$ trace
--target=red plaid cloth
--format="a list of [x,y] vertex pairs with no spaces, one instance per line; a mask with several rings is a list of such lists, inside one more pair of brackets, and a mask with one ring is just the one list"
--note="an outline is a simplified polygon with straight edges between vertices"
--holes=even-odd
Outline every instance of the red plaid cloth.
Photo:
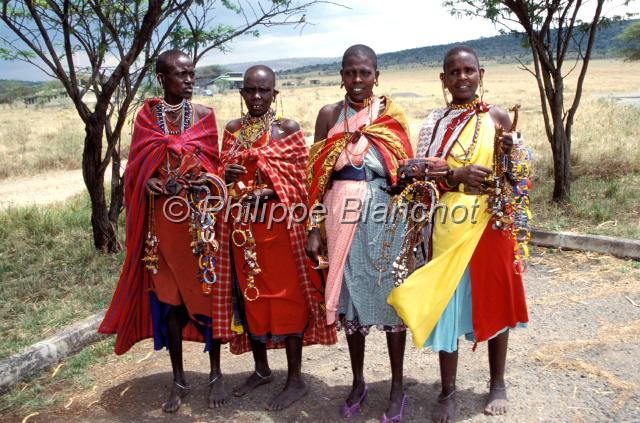
[[[202,167],[208,172],[215,173],[218,168],[217,130],[215,116],[213,112],[201,119],[179,136],[167,136],[161,130],[156,119],[155,107],[160,99],[146,100],[136,119],[128,160],[125,171],[126,245],[127,252],[122,271],[112,301],[98,332],[108,334],[118,334],[114,349],[116,354],[122,354],[129,350],[136,342],[153,336],[149,299],[150,277],[142,262],[147,223],[147,198],[145,187],[147,180],[152,177],[167,155],[169,151],[177,155],[195,154]],[[213,337],[226,340],[234,336],[230,329],[230,314],[225,314],[226,309],[220,304],[223,291],[230,290],[230,285],[216,284],[212,295],[213,303]],[[203,342],[203,338],[195,327],[190,323],[183,330],[184,339]]]
[[[224,166],[228,163],[251,159],[256,160],[257,166],[271,181],[280,201],[291,210],[296,205],[305,205],[307,198],[305,181],[309,149],[306,143],[303,133],[299,131],[284,138],[271,141],[268,146],[254,149],[242,150],[233,158],[228,156],[237,137],[226,130],[223,137],[220,174],[224,173]],[[292,222],[290,233],[291,248],[295,258],[303,291],[311,313],[311,319],[304,334],[303,345],[317,344],[330,345],[337,342],[335,325],[327,326],[324,316],[324,303],[320,275],[311,268],[311,263],[307,260],[304,248],[305,238],[306,218],[299,223]],[[223,281],[225,285],[231,283],[231,263],[229,251],[229,241],[231,226],[230,222],[223,222],[220,227],[220,252],[218,272],[219,281]],[[251,350],[246,332],[244,335],[233,339],[231,343],[231,352],[238,354]],[[273,344],[269,342],[267,348],[284,348],[284,342]],[[231,299],[226,305],[231,308]]]

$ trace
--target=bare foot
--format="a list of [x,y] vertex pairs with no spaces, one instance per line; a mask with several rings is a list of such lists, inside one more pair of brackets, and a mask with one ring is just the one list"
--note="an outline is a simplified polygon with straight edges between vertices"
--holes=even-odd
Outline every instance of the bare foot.
[[222,374],[218,374],[216,375],[210,375],[210,380],[208,384],[209,388],[208,401],[208,408],[218,408],[225,404],[227,396],[224,385]]
[[501,415],[506,414],[508,406],[508,402],[506,392],[506,387],[503,380],[503,382],[497,383],[493,386],[490,387],[489,396],[486,406],[484,410],[484,414],[489,415]]
[[351,406],[361,400],[366,385],[364,381],[355,382],[355,380],[352,384],[352,389],[349,394],[346,400],[347,406]]
[[456,392],[454,389],[452,392],[446,393],[444,392],[439,395],[433,414],[432,421],[436,423],[454,423],[456,417],[457,405],[455,396]]
[[274,411],[282,410],[287,408],[292,404],[303,397],[308,391],[308,389],[302,378],[297,378],[293,381],[288,381],[283,390],[278,395],[273,398],[267,406],[267,410]]
[[170,392],[168,400],[162,404],[162,408],[163,412],[168,413],[174,413],[180,408],[181,404],[181,399],[185,397],[190,392],[191,388],[185,384],[184,385],[174,381]]
[[243,384],[233,389],[234,396],[238,397],[242,397],[246,395],[258,387],[265,384],[272,382],[273,378],[271,371],[264,373],[260,373],[256,371],[250,376],[246,380]]

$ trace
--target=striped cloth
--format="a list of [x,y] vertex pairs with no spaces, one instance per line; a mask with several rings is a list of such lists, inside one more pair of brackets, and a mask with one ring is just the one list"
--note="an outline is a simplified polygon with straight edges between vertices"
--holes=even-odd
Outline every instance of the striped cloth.
[[[306,203],[307,195],[305,180],[309,151],[302,130],[280,139],[274,139],[265,147],[240,150],[233,158],[229,156],[235,141],[235,136],[226,130],[223,139],[220,172],[224,172],[224,166],[228,163],[255,160],[260,171],[270,179],[281,203],[292,211],[297,204],[300,211]],[[294,254],[304,294],[311,312],[311,320],[304,334],[304,345],[317,344],[329,345],[338,342],[334,325],[325,324],[324,303],[320,278],[311,268],[304,249],[306,219],[297,219],[298,223],[292,220],[290,234],[291,248]],[[229,252],[230,233],[232,224],[223,220],[220,229],[220,243],[221,247],[219,261],[218,276],[225,286],[231,285],[231,262]],[[247,333],[232,340],[231,350],[235,355],[251,350]],[[231,293],[229,290],[225,313],[232,313]],[[283,348],[284,342],[274,343],[268,342],[267,348]]]

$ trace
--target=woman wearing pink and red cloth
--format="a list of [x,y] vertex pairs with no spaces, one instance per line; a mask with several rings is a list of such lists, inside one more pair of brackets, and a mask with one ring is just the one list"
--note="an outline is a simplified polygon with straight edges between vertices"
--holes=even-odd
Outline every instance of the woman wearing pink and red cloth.
[[[125,174],[126,238],[127,255],[111,305],[99,329],[99,333],[116,334],[115,354],[125,354],[137,341],[153,337],[155,350],[168,347],[173,371],[173,381],[167,402],[162,407],[164,412],[176,412],[180,406],[181,400],[190,390],[185,378],[182,355],[182,339],[203,342],[210,356],[211,370],[209,377],[209,407],[217,407],[224,402],[225,395],[220,366],[220,343],[231,339],[235,335],[231,330],[231,287],[221,282],[214,284],[209,294],[203,292],[197,256],[193,253],[191,245],[193,239],[186,216],[170,216],[166,210],[179,212],[186,204],[182,182],[206,173],[215,174],[218,170],[218,153],[216,120],[212,109],[190,102],[195,80],[195,68],[190,58],[180,51],[170,50],[159,55],[157,62],[157,78],[164,91],[164,98],[146,100],[137,116]],[[178,199],[184,200],[175,207],[165,207],[165,203]]]
[[[377,58],[373,49],[363,45],[354,45],[346,50],[343,56],[341,75],[346,94],[344,101],[324,106],[320,111],[316,122],[315,143],[312,147],[308,176],[310,209],[320,210],[319,204],[325,206],[327,214],[324,223],[327,245],[329,266],[325,293],[328,323],[337,322],[346,332],[353,375],[352,388],[340,410],[343,418],[352,418],[359,414],[369,390],[363,375],[365,339],[372,325],[386,332],[392,371],[392,377],[389,403],[381,418],[382,423],[402,420],[407,401],[403,386],[403,360],[407,330],[395,312],[385,301],[393,285],[391,265],[402,245],[402,221],[394,231],[389,223],[391,216],[377,217],[375,210],[388,205],[391,196],[383,189],[395,183],[398,161],[412,157],[407,124],[403,111],[388,97],[374,97],[373,90],[378,78]],[[306,252],[311,260],[319,262],[324,248],[316,219],[312,218]]]

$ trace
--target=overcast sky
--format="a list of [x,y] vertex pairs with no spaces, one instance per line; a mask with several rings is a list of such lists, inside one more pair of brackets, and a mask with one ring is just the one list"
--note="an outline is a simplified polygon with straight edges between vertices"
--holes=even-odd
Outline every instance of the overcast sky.
[[[229,45],[231,51],[227,53],[211,52],[200,64],[222,64],[299,57],[339,57],[348,46],[359,43],[370,45],[378,54],[412,48],[457,42],[496,35],[499,30],[486,20],[453,17],[442,5],[442,0],[337,0],[350,8],[344,8],[327,4],[318,5],[309,10],[306,26],[261,28],[261,37],[245,36],[238,38]],[[47,79],[44,75],[31,66],[17,62],[12,63],[0,61],[0,79],[23,79],[32,80]],[[636,4],[627,9],[615,8],[612,3],[608,3],[606,11],[610,14],[621,13],[628,11],[640,12],[640,5]],[[231,25],[238,22],[238,17],[223,11],[220,20]]]

